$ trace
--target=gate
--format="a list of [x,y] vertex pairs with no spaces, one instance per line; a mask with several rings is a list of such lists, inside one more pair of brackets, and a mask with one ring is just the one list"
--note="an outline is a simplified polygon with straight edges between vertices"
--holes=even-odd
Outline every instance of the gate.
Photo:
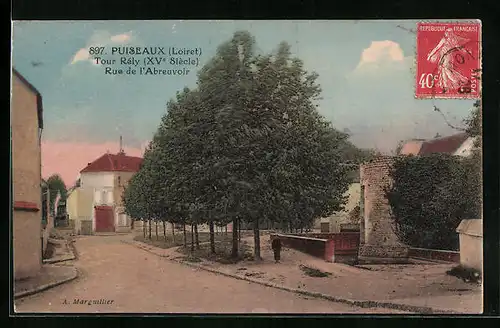
[[96,232],[113,232],[115,231],[114,220],[114,215],[113,208],[109,206],[96,206],[95,209]]

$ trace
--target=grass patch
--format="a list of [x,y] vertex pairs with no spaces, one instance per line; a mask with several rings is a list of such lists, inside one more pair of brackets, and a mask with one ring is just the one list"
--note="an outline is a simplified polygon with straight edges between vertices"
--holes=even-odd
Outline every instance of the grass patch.
[[306,266],[302,265],[300,265],[299,268],[307,275],[311,277],[327,277],[331,275],[332,274],[328,272],[324,272],[320,270]]
[[[138,235],[134,237],[134,240],[148,244],[152,246],[164,249],[181,246],[185,245],[184,244],[184,238],[182,233],[175,233],[175,241],[171,233],[166,236],[159,234],[157,239],[154,230],[150,240],[147,235],[145,239],[143,235]],[[199,232],[198,236],[200,243],[205,243],[209,242],[210,234],[207,232]],[[228,235],[222,234],[215,234],[215,241],[218,242],[229,240],[233,237],[228,233]],[[188,248],[190,247],[191,241],[191,234],[188,232],[187,237]]]
[[200,245],[200,249],[195,249],[192,253],[190,245],[187,248],[181,247],[177,250],[181,253],[184,254],[188,257],[203,259],[216,262],[223,264],[234,264],[244,260],[249,261],[253,261],[253,254],[251,253],[251,249],[245,242],[241,242],[239,248],[239,254],[238,258],[231,258],[232,244],[232,240],[225,240],[215,244],[215,248],[216,254],[211,254],[210,244],[204,244]]
[[480,283],[482,279],[481,274],[478,270],[462,266],[463,265],[459,265],[446,272],[449,275],[454,276],[461,279],[465,282],[476,283]]

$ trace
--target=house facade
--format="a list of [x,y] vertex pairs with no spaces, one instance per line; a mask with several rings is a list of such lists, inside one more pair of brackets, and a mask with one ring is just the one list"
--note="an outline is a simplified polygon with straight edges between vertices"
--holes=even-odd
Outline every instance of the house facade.
[[129,180],[140,168],[143,158],[128,156],[122,151],[116,154],[107,153],[87,165],[84,169],[80,171],[80,184],[71,192],[68,202],[68,211],[70,218],[70,224],[74,225],[76,234],[90,234],[102,232],[127,232],[131,230],[131,218],[125,214],[124,207],[122,203],[122,194]]
[[42,204],[41,175],[41,135],[43,127],[43,117],[42,98],[39,92],[17,71],[13,69],[12,78],[11,123],[11,172],[12,194],[12,221],[13,241],[14,275],[15,280],[28,278],[37,274],[41,268],[44,238],[49,235],[43,232],[50,229],[50,224],[42,226],[42,217],[43,207],[48,204]]
[[[360,201],[360,197],[361,187],[360,183],[352,183],[344,195],[348,197],[348,199],[345,205],[343,211],[335,212],[330,216],[326,218],[321,218],[320,221],[324,227],[324,223],[328,223],[328,232],[340,232],[341,224],[353,223],[349,221],[349,214],[355,207],[359,205]],[[317,229],[317,223],[315,227]]]

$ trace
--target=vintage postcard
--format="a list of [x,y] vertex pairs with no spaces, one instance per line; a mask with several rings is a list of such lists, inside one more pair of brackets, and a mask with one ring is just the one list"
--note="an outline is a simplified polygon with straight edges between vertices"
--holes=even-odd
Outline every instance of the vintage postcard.
[[287,21],[13,21],[11,92],[12,264],[13,309],[15,313],[193,313],[398,314],[483,313],[481,114],[481,22],[474,20]]

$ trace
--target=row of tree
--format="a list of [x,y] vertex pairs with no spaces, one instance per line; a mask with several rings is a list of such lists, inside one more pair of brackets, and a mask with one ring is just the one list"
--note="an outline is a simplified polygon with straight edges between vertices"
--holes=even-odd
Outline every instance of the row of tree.
[[260,259],[260,231],[262,224],[270,224],[291,229],[310,227],[315,219],[327,216],[342,209],[345,201],[344,195],[350,181],[349,173],[364,159],[372,153],[360,151],[347,141],[348,135],[335,129],[317,112],[316,103],[321,91],[316,81],[318,76],[305,70],[300,59],[292,57],[288,43],[280,43],[276,52],[266,55],[256,55],[255,39],[248,32],[236,32],[232,39],[219,46],[216,55],[199,71],[196,89],[183,89],[167,106],[167,110],[155,135],[145,153],[141,169],[131,180],[123,195],[126,211],[131,217],[148,221],[154,220],[192,226],[194,231],[199,224],[209,224],[211,251],[215,252],[214,225],[224,225],[233,222],[232,256],[238,257],[238,228],[243,223],[252,226],[254,235],[254,257]]

